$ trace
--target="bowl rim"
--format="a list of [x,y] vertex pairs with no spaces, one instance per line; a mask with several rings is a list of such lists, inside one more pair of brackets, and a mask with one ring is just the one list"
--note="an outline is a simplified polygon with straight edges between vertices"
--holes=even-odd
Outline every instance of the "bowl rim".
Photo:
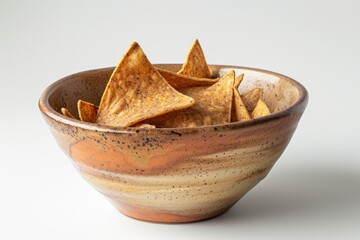
[[[93,123],[83,122],[77,119],[74,119],[67,117],[53,109],[50,105],[48,100],[51,95],[64,81],[69,81],[72,77],[88,73],[93,73],[116,68],[114,67],[109,67],[87,70],[75,73],[64,77],[56,81],[47,87],[43,92],[38,102],[39,109],[47,117],[58,122],[75,127],[98,132],[115,133],[139,133],[143,132],[149,134],[153,133],[163,135],[178,135],[194,133],[199,133],[211,131],[221,131],[235,129],[246,128],[262,124],[286,117],[297,110],[302,108],[305,109],[308,101],[308,92],[304,86],[295,80],[287,76],[272,71],[249,67],[230,65],[225,65],[209,64],[210,67],[221,69],[224,68],[228,68],[248,70],[265,73],[281,78],[287,81],[299,90],[299,98],[290,106],[278,112],[262,117],[254,119],[215,125],[192,127],[187,128],[183,127],[179,128],[153,128],[153,129],[129,127],[115,127]],[[155,67],[160,66],[177,66],[182,64],[177,64],[153,64]]]

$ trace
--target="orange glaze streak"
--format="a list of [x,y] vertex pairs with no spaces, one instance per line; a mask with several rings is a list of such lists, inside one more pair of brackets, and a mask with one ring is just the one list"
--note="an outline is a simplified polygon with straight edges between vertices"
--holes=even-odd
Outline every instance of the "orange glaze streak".
[[184,135],[173,141],[169,139],[162,139],[161,146],[149,151],[145,149],[137,149],[138,155],[134,155],[129,149],[122,149],[116,145],[104,141],[96,142],[96,139],[87,139],[79,141],[71,145],[70,149],[72,159],[77,162],[94,168],[113,172],[144,175],[150,175],[163,174],[175,170],[179,162],[183,163],[191,157],[193,157],[228,151],[233,149],[244,148],[260,144],[264,141],[272,138],[276,135],[281,137],[285,134],[281,131],[271,131],[272,126],[264,126],[264,128],[254,130],[260,133],[255,135],[252,130],[243,132],[213,133],[206,135],[206,141],[199,135],[195,135],[188,136]]
[[229,136],[223,138],[224,142],[214,144],[214,141],[209,141],[209,145],[200,140],[189,137],[184,138],[176,143],[163,143],[161,148],[149,151],[151,152],[138,149],[138,151],[140,158],[129,151],[125,149],[121,149],[108,143],[102,142],[98,143],[93,139],[87,139],[79,141],[71,145],[70,150],[71,156],[73,160],[87,166],[97,169],[120,173],[125,173],[147,175],[153,175],[167,171],[170,171],[176,168],[177,163],[186,161],[190,157],[205,155],[234,149],[239,143],[234,141],[233,137]]
[[120,152],[115,150],[109,146],[102,143],[98,145],[94,140],[90,139],[85,139],[87,140],[82,140],[72,144],[70,150],[71,158],[75,161],[94,168],[106,170],[115,170],[119,168],[125,168],[130,164],[126,163],[129,161],[124,154]]

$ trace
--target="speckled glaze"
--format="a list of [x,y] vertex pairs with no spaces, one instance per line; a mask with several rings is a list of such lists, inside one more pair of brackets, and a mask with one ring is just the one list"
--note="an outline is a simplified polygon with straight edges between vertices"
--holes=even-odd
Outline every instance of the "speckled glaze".
[[[233,68],[238,75],[244,72],[245,76],[240,88],[241,93],[256,87],[264,88],[264,99],[272,112],[276,108],[281,109],[277,113],[253,120],[213,126],[190,128],[155,129],[113,128],[83,122],[65,117],[60,112],[61,107],[66,107],[73,115],[77,117],[76,104],[79,99],[98,104],[107,82],[114,68],[99,69],[78,73],[64,78],[54,83],[45,90],[39,101],[39,107],[55,138],[62,149],[71,160],[83,178],[112,202],[119,211],[128,216],[138,219],[159,222],[188,222],[202,220],[216,216],[228,210],[246,193],[264,178],[285,149],[295,130],[307,103],[308,96],[305,88],[295,81],[283,75],[263,70],[231,66],[210,66],[215,77],[221,76]],[[173,64],[155,66],[174,71],[180,69],[181,65]]]

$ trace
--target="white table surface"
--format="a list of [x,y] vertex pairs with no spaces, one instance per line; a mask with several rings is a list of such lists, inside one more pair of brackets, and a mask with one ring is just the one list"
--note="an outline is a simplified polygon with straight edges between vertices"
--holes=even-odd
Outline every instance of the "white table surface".
[[[0,239],[360,239],[360,139],[359,114],[360,82],[360,5],[358,1],[247,1],[243,3],[236,1],[143,1],[23,1],[1,0],[0,5],[0,101],[1,105],[0,132]],[[59,78],[78,71],[115,65],[133,40],[139,41],[152,63],[182,62],[194,38],[199,38],[209,63],[250,66],[276,71],[295,78],[306,86],[310,94],[309,105],[289,146],[266,179],[253,189],[227,213],[215,219],[191,224],[154,224],[131,219],[120,214],[104,198],[81,179],[54,141],[37,108],[37,101],[43,89]]]

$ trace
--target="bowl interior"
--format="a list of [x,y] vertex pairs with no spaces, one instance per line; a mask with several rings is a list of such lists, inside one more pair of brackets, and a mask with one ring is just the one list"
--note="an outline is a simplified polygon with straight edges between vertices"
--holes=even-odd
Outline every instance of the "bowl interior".
[[[226,66],[210,65],[214,77],[221,77],[230,70],[235,70],[237,75],[244,73],[244,79],[240,86],[240,93],[242,94],[254,88],[261,87],[264,91],[263,99],[269,107],[272,113],[277,108],[283,110],[292,105],[299,99],[301,85],[288,77],[275,73],[263,70],[240,67]],[[61,107],[66,107],[74,116],[78,117],[77,106],[77,101],[80,99],[99,105],[103,92],[114,68],[106,68],[82,72],[68,76],[57,82],[51,87],[51,91],[48,96],[48,101],[51,108],[60,113]],[[181,68],[181,64],[156,64],[157,67],[173,71],[176,71]]]

